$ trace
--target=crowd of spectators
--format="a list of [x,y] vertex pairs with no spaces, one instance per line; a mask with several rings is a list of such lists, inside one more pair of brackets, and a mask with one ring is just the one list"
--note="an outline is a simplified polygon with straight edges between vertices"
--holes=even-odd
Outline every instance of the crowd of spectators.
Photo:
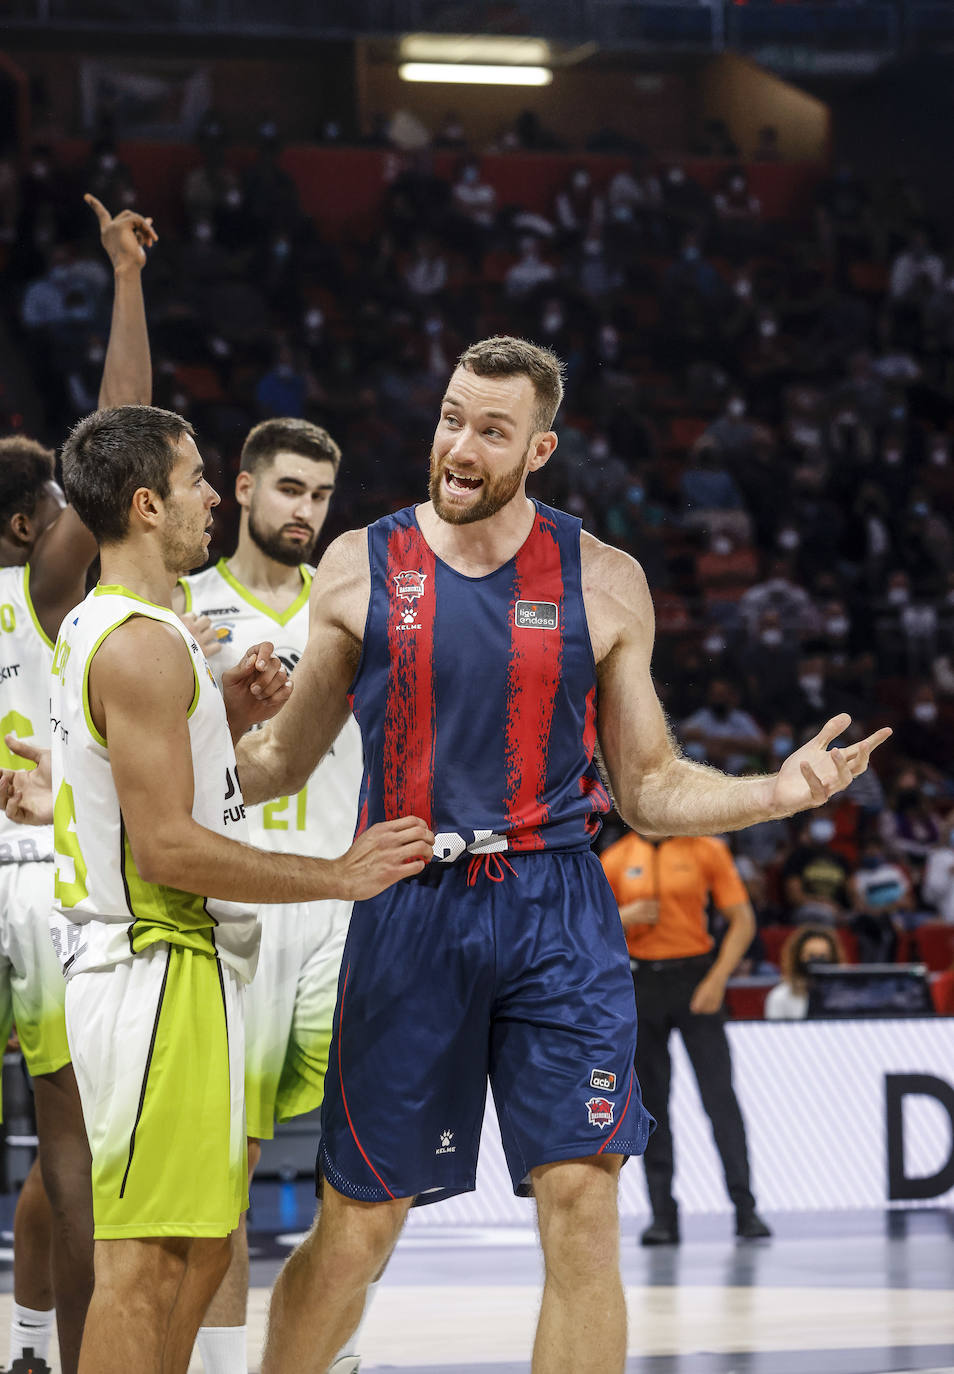
[[[704,190],[678,161],[659,162],[640,150],[610,177],[567,157],[565,182],[546,213],[501,200],[455,124],[459,161],[449,177],[436,174],[428,147],[411,152],[381,192],[379,224],[369,242],[325,242],[303,210],[273,125],[263,126],[254,161],[234,171],[222,125],[210,120],[182,189],[180,224],[162,225],[145,281],[155,364],[155,399],[195,422],[212,479],[227,498],[240,443],[252,422],[272,414],[305,415],[329,427],[346,455],[333,519],[341,529],[422,497],[437,403],[459,350],[474,337],[515,332],[554,347],[568,367],[559,449],[533,485],[534,495],[578,514],[593,533],[628,550],[644,564],[657,607],[656,685],[688,755],[738,774],[770,769],[832,714],[850,711],[853,738],[887,722],[896,733],[842,800],[795,822],[763,824],[731,840],[761,923],[821,924],[853,931],[861,959],[894,958],[902,934],[923,919],[954,921],[954,256],[908,182],[875,186],[842,167],[819,186],[813,214],[793,224],[766,221],[744,164],[728,160],[714,190]],[[78,193],[90,188],[114,211],[127,204],[149,213],[148,195],[107,139],[93,148],[80,183],[58,171],[56,147],[37,146],[25,168],[0,162],[0,249],[5,255],[6,332],[29,369],[50,442],[94,404],[108,321],[110,283]],[[226,500],[218,548],[231,538]]]

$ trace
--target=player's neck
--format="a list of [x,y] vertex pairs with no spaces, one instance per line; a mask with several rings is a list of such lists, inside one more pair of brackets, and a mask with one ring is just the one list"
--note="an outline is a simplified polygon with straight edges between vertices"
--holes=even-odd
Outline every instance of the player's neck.
[[231,575],[245,588],[271,609],[280,613],[286,610],[301,592],[302,578],[299,565],[286,565],[270,557],[259,548],[244,529],[240,534],[237,548],[226,564]]
[[107,546],[101,550],[100,586],[120,586],[134,595],[154,604],[171,608],[173,592],[177,580],[175,574],[168,571],[162,563],[142,555],[139,551],[123,546]]
[[457,571],[467,576],[485,576],[507,563],[514,557],[529,536],[533,527],[535,508],[526,494],[515,498],[489,518],[468,524],[453,524],[438,517],[431,501],[416,507],[417,520],[426,541],[435,554]]

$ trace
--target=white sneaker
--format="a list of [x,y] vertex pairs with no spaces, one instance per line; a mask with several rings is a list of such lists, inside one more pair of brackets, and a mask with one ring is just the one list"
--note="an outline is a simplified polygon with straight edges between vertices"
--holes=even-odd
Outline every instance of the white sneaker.
[[360,1356],[348,1356],[340,1357],[330,1368],[329,1374],[358,1374],[360,1366]]

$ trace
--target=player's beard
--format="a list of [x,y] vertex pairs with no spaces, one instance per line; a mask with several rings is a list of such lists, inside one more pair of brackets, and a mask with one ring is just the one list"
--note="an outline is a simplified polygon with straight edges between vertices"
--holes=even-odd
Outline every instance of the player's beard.
[[454,464],[439,460],[432,449],[430,458],[429,496],[437,515],[447,523],[460,525],[477,522],[490,518],[511,501],[520,490],[526,470],[527,452],[509,469],[492,478],[484,475],[484,484],[475,503],[465,507],[454,507],[444,501],[443,476],[445,468]]
[[204,526],[197,534],[185,520],[181,518],[174,502],[170,501],[167,506],[170,517],[162,535],[162,554],[164,565],[168,571],[178,577],[200,568],[209,560],[209,549],[202,536],[208,531]]
[[249,509],[248,518],[248,528],[249,536],[258,548],[268,557],[285,566],[296,567],[300,564],[310,562],[319,534],[315,533],[307,543],[291,540],[282,533],[282,528],[275,530],[265,530],[257,523],[253,504]]

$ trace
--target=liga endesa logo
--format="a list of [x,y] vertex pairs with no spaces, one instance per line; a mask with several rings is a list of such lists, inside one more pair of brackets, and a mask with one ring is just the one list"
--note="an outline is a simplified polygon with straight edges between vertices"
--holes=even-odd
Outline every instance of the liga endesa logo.
[[528,601],[518,600],[515,605],[514,620],[517,628],[540,629],[556,629],[558,625],[558,607],[556,603],[544,601]]

